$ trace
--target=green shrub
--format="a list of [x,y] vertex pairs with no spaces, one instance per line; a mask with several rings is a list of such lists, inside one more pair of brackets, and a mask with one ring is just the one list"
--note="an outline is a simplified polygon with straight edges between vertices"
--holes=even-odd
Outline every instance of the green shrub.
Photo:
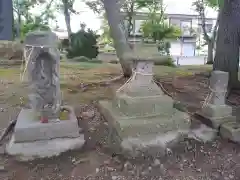
[[177,66],[174,64],[174,61],[171,57],[167,56],[163,57],[160,58],[162,59],[156,60],[155,60],[154,64],[157,65],[168,66],[173,67]]
[[75,57],[70,59],[70,61],[79,62],[85,62],[92,61],[90,59],[84,56],[78,56],[80,57]]
[[104,63],[100,60],[96,59],[93,59],[88,62],[93,63],[100,63],[98,64]]
[[112,60],[110,61],[109,62],[109,63],[114,64],[118,64],[120,62],[117,60]]
[[89,29],[86,32],[85,29],[82,29],[76,33],[71,34],[71,41],[68,48],[67,49],[67,57],[70,58],[81,56],[84,56],[90,58],[88,59],[96,58],[99,52],[98,50],[97,41],[98,36],[97,36],[95,32],[94,32]]

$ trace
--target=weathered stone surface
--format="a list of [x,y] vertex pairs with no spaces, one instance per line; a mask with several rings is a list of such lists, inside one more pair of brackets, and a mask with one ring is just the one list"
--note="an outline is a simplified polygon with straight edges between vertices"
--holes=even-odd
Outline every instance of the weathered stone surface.
[[59,117],[61,102],[60,79],[59,64],[60,66],[60,54],[57,48],[58,38],[53,32],[47,32],[37,31],[29,33],[26,37],[24,52],[25,57],[25,61],[28,62],[26,68],[28,80],[29,88],[29,99],[31,108],[41,115],[41,117],[51,119],[51,118],[55,119]]
[[204,117],[204,119],[203,123],[205,123],[213,128],[218,130],[220,126],[224,123],[229,122],[236,122],[236,117],[234,116],[228,115],[230,116],[220,117],[211,117],[207,116],[200,111],[201,112],[198,112],[196,113],[202,117]]
[[210,78],[210,82],[211,98],[209,99],[209,103],[217,105],[224,105],[225,103],[225,99],[227,91],[229,75],[228,76],[228,72],[218,71],[213,71]]
[[[167,143],[163,145],[157,143],[160,141],[154,141],[154,139],[158,139],[161,137],[166,140],[165,136],[169,136],[169,133],[172,134],[173,139],[177,139],[179,135],[183,132],[187,133],[190,125],[189,118],[187,114],[179,111],[171,107],[168,112],[160,114],[156,116],[149,114],[149,117],[141,117],[141,116],[133,118],[122,114],[116,109],[112,106],[111,102],[105,101],[100,101],[98,105],[101,112],[105,118],[109,123],[112,129],[116,130],[117,134],[121,141],[125,142],[129,142],[129,139],[133,139],[135,143],[131,143],[131,147],[136,145],[145,152],[141,147],[143,142],[148,143],[147,148],[154,147],[153,149],[161,147],[166,147]],[[121,148],[128,149],[126,143],[123,143],[124,147]]]
[[70,150],[79,149],[83,146],[85,141],[83,135],[80,136],[76,138],[57,138],[49,140],[43,140],[32,142],[15,143],[17,142],[15,140],[16,136],[12,136],[11,141],[7,144],[6,148],[6,152],[11,155],[17,156],[18,160],[23,161],[28,161],[40,158],[46,158],[60,155],[62,153]]
[[219,71],[213,71],[210,78],[210,93],[205,101],[204,105],[200,112],[196,113],[198,114],[206,119],[210,121],[213,128],[218,129],[220,125],[224,123],[225,122],[232,121],[236,121],[236,116],[235,118],[232,114],[232,107],[225,104],[225,100],[227,91],[228,81],[228,74],[227,72]]
[[223,138],[231,140],[235,142],[240,143],[240,125],[239,123],[235,121],[236,122],[227,122],[221,125],[220,130],[220,134]]
[[18,116],[17,122],[15,127],[14,136],[15,136],[14,141],[17,142],[25,142],[41,140],[46,140],[56,138],[75,138],[80,136],[79,131],[82,130],[78,127],[78,123],[75,115],[73,111],[70,114],[69,120],[53,121],[48,122],[50,123],[42,123],[37,119],[34,118],[34,113],[29,109],[22,109]]
[[190,132],[188,134],[188,138],[191,138],[201,142],[205,142],[203,143],[209,142],[213,140],[217,137],[217,133],[218,131],[214,129],[210,128],[203,124],[201,124],[201,126],[199,128],[190,130]]
[[227,105],[219,105],[209,104],[204,107],[203,107],[202,111],[202,115],[203,115],[210,118],[222,118],[232,116],[232,107]]
[[169,97],[164,95],[160,96],[146,97],[142,96],[138,97],[132,97],[122,94],[123,95],[118,95],[113,102],[116,108],[117,107],[118,108],[120,112],[131,117],[132,116],[142,116],[152,114],[152,115],[157,114],[155,115],[160,114],[169,113],[168,111],[173,108],[173,100]]
[[121,146],[125,157],[129,158],[134,158],[144,156],[144,157],[149,156],[155,157],[158,156],[164,156],[167,152],[167,150],[171,148],[178,142],[184,139],[185,138],[187,133],[183,131],[184,132],[178,131],[172,131],[170,132],[165,133],[149,134],[149,135],[136,138],[131,137],[123,139]]

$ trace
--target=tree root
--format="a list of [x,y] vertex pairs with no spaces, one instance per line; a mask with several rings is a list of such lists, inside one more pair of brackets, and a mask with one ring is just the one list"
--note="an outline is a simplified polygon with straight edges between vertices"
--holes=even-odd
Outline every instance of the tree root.
[[18,120],[14,120],[10,121],[10,122],[7,127],[6,129],[5,127],[5,129],[2,133],[0,137],[0,144],[1,146],[2,142],[4,139],[8,134],[8,133],[12,131],[17,121]]
[[101,81],[92,83],[84,84],[80,84],[79,86],[82,90],[84,92],[91,88],[91,87],[98,86],[107,86],[112,83],[120,80],[125,77],[122,75],[119,76],[109,80]]

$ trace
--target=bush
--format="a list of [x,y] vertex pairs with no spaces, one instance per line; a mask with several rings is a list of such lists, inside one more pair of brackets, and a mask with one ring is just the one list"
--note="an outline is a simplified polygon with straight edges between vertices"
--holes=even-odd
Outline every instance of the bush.
[[70,60],[70,61],[79,62],[84,62],[95,63],[99,63],[99,64],[103,62],[97,59],[90,59],[84,56],[78,56],[80,57],[75,57],[71,59]]
[[174,60],[170,57],[168,56],[164,56],[162,57],[158,60],[155,60],[154,64],[157,65],[168,66],[173,67],[177,66],[174,64]]
[[79,62],[85,62],[92,61],[90,59],[84,56],[78,56],[80,57],[75,57],[71,59],[70,60],[70,61]]
[[110,61],[109,62],[109,63],[114,64],[118,64],[120,62],[117,60],[112,60]]
[[88,62],[93,63],[99,63],[99,64],[103,63],[101,60],[93,59]]
[[[83,29],[82,29],[76,33],[73,33],[71,36],[71,41],[69,46],[67,49],[67,57],[70,58],[81,56],[84,56],[90,58],[88,59],[96,58],[99,52],[98,50],[97,41],[98,36],[94,32],[89,29],[86,31]],[[65,43],[67,44],[66,41]]]

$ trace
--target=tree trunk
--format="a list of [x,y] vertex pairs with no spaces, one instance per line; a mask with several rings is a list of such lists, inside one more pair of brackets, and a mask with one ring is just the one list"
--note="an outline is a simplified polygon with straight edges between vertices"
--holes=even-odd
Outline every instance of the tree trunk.
[[213,66],[213,70],[217,70],[224,71],[229,73],[229,89],[233,88],[238,87],[239,84],[238,79],[239,57],[239,39],[240,21],[239,23],[240,16],[239,11],[240,13],[240,1],[238,0],[225,0],[224,2],[224,6],[221,12],[219,23],[218,33],[216,45],[216,52]]
[[124,76],[126,77],[130,77],[132,73],[131,63],[128,59],[124,59],[124,53],[131,51],[130,47],[128,44],[125,34],[124,29],[122,26],[121,20],[120,9],[117,4],[117,1],[115,0],[103,0],[106,15],[110,29],[110,32],[114,42],[115,50],[116,48],[116,53],[122,67]]
[[16,28],[17,38],[21,38],[21,22],[22,22],[21,18],[21,14],[20,13],[16,14],[18,15],[18,19],[16,20],[18,20],[16,24]]
[[62,0],[64,9],[63,8],[64,12],[65,22],[66,24],[68,36],[69,41],[71,41],[70,37],[72,32],[71,27],[71,22],[69,10],[68,0]]
[[213,41],[209,41],[208,44],[208,53],[207,60],[207,64],[213,64],[213,57],[214,59],[213,54],[214,42]]

